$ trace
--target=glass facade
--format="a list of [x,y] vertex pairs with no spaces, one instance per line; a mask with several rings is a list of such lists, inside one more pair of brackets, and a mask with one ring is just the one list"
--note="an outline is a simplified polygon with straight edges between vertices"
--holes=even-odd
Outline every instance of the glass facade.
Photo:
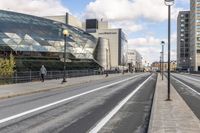
[[89,59],[93,60],[93,53],[96,47],[97,43],[96,38],[80,29],[56,21],[50,20],[44,18],[18,13],[8,11],[0,10],[0,55],[5,56],[9,54],[9,52],[13,52],[17,56],[31,56],[38,57],[47,56],[51,57],[52,56],[60,59],[63,57],[64,47],[64,37],[62,33],[63,29],[68,29],[69,35],[67,38],[67,54],[70,58],[79,59]]

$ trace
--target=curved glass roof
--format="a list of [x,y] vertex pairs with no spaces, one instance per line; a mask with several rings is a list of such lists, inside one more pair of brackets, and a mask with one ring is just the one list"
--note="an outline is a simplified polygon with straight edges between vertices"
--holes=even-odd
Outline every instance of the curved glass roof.
[[9,47],[15,51],[21,51],[54,52],[58,52],[62,53],[64,50],[64,44],[63,35],[62,33],[63,29],[67,29],[69,32],[69,37],[67,37],[67,52],[73,54],[76,58],[80,58],[93,59],[93,53],[97,43],[97,41],[95,37],[89,34],[78,28],[55,21],[39,17],[13,12],[8,11],[0,10],[0,47],[4,46],[5,47]]

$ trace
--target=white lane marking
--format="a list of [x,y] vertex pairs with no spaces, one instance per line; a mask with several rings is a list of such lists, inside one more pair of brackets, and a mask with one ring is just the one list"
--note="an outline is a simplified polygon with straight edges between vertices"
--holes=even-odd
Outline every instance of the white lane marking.
[[27,115],[40,110],[45,109],[52,106],[68,101],[81,96],[97,91],[99,91],[100,90],[111,86],[114,85],[127,81],[133,79],[142,75],[145,75],[143,74],[139,74],[141,75],[137,75],[123,80],[119,81],[103,86],[89,91],[76,95],[73,96],[68,98],[57,101],[43,106],[33,109],[17,114],[6,118],[4,118],[0,120],[0,124],[1,124],[14,119]]
[[177,79],[178,78],[172,77],[174,79],[178,82],[182,84],[189,89],[194,92],[198,94],[199,96],[200,94],[200,93],[195,90],[189,86]]
[[116,106],[102,119],[97,123],[95,127],[90,130],[89,133],[95,133],[99,132],[104,125],[120,110],[120,107],[121,109],[123,105],[124,106],[127,101],[143,86],[152,76],[148,76],[150,77],[148,78],[134,90],[126,97],[121,101],[119,102],[117,106]]
[[[189,79],[200,82],[200,80],[193,78],[180,74],[182,76],[188,79]],[[173,75],[175,75],[174,73]],[[176,75],[178,75],[177,73]]]

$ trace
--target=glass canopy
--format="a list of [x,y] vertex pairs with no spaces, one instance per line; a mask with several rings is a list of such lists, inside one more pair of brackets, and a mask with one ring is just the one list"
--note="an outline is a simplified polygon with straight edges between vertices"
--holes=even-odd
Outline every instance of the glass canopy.
[[11,49],[17,52],[24,52],[22,51],[29,52],[53,52],[60,53],[64,52],[64,42],[62,33],[63,29],[67,29],[69,32],[69,36],[67,39],[67,52],[72,54],[75,57],[81,59],[93,59],[93,54],[95,47],[96,49],[97,42],[96,38],[80,29],[56,21],[50,20],[44,18],[18,13],[8,11],[0,10],[0,50]]

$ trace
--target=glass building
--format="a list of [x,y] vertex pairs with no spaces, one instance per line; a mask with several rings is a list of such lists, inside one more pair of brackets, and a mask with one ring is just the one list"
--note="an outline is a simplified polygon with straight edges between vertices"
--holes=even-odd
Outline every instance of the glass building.
[[31,70],[38,69],[42,64],[46,66],[49,70],[62,70],[64,46],[63,34],[62,33],[63,29],[68,29],[69,35],[67,38],[67,65],[68,69],[86,69],[84,68],[91,69],[98,68],[99,66],[97,62],[93,57],[94,53],[97,43],[97,39],[93,36],[89,34],[78,28],[55,21],[39,17],[13,12],[8,11],[0,10],[0,56],[6,58],[4,57],[8,57],[11,52],[15,57],[17,70]]

